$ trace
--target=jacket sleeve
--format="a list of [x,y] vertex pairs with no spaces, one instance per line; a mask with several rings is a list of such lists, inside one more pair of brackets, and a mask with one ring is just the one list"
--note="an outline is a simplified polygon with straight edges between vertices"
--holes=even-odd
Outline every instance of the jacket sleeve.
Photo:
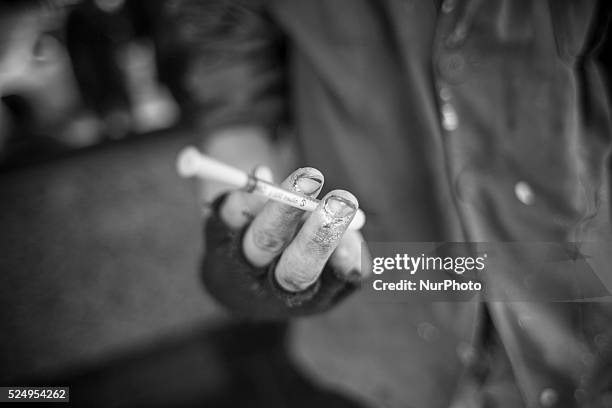
[[248,124],[275,126],[284,120],[286,112],[285,87],[285,69],[283,37],[267,13],[263,0],[176,0],[170,13],[175,24],[177,41],[187,47],[189,56],[183,82],[190,100],[191,115],[201,129],[210,131],[220,127]]
[[360,284],[356,281],[351,281],[337,273],[328,262],[317,281],[304,291],[295,293],[286,291],[277,284],[273,272],[276,262],[264,268],[256,268],[250,265],[242,253],[241,242],[244,230],[233,230],[227,227],[217,214],[224,197],[220,197],[213,205],[213,212],[206,223],[205,232],[207,243],[207,251],[202,261],[201,275],[206,288],[216,300],[236,315],[243,317],[266,320],[283,320],[294,317],[319,313],[327,310],[353,292]]

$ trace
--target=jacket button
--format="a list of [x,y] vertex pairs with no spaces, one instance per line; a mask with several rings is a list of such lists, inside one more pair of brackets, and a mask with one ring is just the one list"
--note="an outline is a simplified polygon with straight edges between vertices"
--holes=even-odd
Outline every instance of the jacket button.
[[457,52],[442,56],[438,61],[438,66],[439,74],[447,81],[452,84],[456,84],[462,82],[467,72],[467,66],[464,54]]
[[453,106],[449,103],[445,103],[441,106],[442,124],[443,128],[447,131],[453,131],[457,129],[459,123],[459,119],[456,111]]
[[418,335],[426,341],[431,342],[435,340],[439,337],[439,329],[432,324],[428,322],[423,322],[418,325],[417,330]]
[[465,365],[469,366],[475,364],[478,358],[478,354],[475,348],[471,345],[465,342],[462,342],[457,345],[456,351],[460,361]]
[[465,26],[458,26],[447,38],[445,43],[447,47],[451,48],[459,46],[462,42],[466,39],[467,33]]
[[439,96],[442,101],[446,102],[450,101],[452,94],[451,96],[451,92],[449,88],[444,86],[441,86],[439,90]]
[[574,398],[575,398],[577,402],[582,403],[585,401],[588,396],[587,390],[580,388],[574,392]]
[[519,201],[526,205],[532,205],[535,200],[535,195],[530,185],[524,181],[520,181],[515,184],[514,191],[516,196]]
[[444,0],[444,1],[442,4],[441,8],[444,13],[449,13],[453,11],[455,9],[457,1],[455,0]]
[[599,350],[603,350],[606,349],[609,344],[609,340],[607,336],[603,333],[599,333],[601,334],[597,334],[594,338],[594,342],[596,346]]
[[546,388],[540,393],[540,397],[539,399],[541,406],[547,408],[552,407],[557,403],[559,398],[558,395],[557,391],[551,388]]

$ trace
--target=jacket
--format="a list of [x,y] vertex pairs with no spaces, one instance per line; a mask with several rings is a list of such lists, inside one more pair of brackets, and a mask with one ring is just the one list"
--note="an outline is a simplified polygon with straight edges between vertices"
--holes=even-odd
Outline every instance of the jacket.
[[[181,37],[193,45],[194,59],[185,81],[198,107],[198,122],[208,131],[228,125],[254,123],[276,129],[288,127],[300,148],[302,164],[322,170],[329,188],[346,188],[357,196],[368,217],[365,240],[396,242],[585,242],[610,243],[610,122],[604,70],[595,57],[607,31],[606,3],[593,0],[348,0],[188,1],[182,10]],[[293,351],[305,370],[321,380],[364,398],[374,406],[421,407],[612,407],[612,307],[607,299],[590,302],[436,302],[413,304],[370,302],[359,292],[327,313],[294,321]],[[611,274],[609,263],[600,266],[599,273]]]

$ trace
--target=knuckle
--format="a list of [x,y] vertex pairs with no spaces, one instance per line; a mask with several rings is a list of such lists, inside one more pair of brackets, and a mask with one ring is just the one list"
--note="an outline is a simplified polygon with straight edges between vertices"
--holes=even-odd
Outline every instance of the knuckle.
[[355,254],[353,254],[351,250],[347,246],[340,244],[336,249],[334,253],[334,259],[338,262],[343,264],[347,264],[352,261],[353,261]]
[[274,220],[274,223],[280,228],[287,228],[292,225],[300,218],[303,211],[289,206],[285,204],[275,203],[270,203],[270,213]]
[[283,273],[283,269],[279,268],[276,275],[279,282],[283,287],[292,291],[301,291],[307,289],[316,279],[316,275],[311,274],[304,271],[295,270],[290,273]]
[[243,205],[243,201],[238,193],[232,193],[227,198],[219,210],[220,218],[229,226],[235,228],[239,228],[250,220],[250,211]]
[[284,245],[284,239],[276,233],[270,230],[264,229],[254,229],[252,232],[252,240],[255,247],[263,251],[268,252],[276,253],[281,251]]

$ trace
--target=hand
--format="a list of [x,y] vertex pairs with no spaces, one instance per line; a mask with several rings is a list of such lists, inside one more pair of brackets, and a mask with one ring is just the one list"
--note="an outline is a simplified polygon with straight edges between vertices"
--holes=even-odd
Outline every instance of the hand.
[[[220,209],[220,218],[231,228],[237,230],[245,227],[249,222],[241,243],[244,256],[251,265],[258,268],[266,267],[278,258],[278,261],[273,272],[277,283],[287,292],[301,292],[317,281],[325,265],[329,261],[337,274],[353,282],[363,278],[361,268],[361,244],[363,239],[359,231],[346,230],[358,207],[358,200],[350,193],[343,190],[334,190],[323,197],[320,205],[315,211],[308,213],[284,204],[241,191],[235,191],[228,195]],[[324,178],[320,171],[306,167],[295,171],[280,184],[283,188],[314,197],[318,196],[323,186]],[[256,176],[267,181],[273,181],[271,172],[267,167],[259,166],[255,171]]]

